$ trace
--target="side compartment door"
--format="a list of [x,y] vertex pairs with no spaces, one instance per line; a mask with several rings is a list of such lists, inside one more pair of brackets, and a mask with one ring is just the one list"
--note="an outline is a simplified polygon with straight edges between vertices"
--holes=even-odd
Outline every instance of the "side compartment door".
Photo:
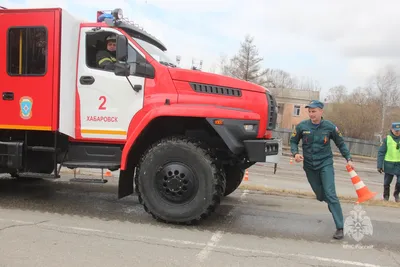
[[[93,27],[81,28],[77,83],[78,93],[77,114],[80,119],[77,123],[77,139],[94,139],[117,140],[125,140],[127,136],[127,131],[132,117],[143,107],[144,85],[145,79],[141,77],[133,76],[126,77],[116,76],[113,71],[104,70],[96,66],[95,56],[98,51],[106,48],[98,45],[111,33],[118,34],[122,34],[112,28],[93,34]],[[129,57],[144,56],[140,52],[131,42],[129,48]],[[142,87],[137,93],[130,84]]]
[[5,129],[52,130],[53,109],[53,85],[54,73],[58,67],[54,65],[55,47],[55,24],[57,11],[53,10],[10,12],[7,10],[0,12],[0,97],[0,128]]

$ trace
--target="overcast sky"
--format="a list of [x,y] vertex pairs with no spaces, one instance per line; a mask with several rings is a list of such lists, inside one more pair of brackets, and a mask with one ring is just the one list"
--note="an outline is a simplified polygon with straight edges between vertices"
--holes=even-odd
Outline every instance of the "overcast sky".
[[124,10],[124,15],[141,25],[149,32],[163,41],[174,58],[177,54],[181,55],[183,67],[189,67],[193,58],[203,60],[203,69],[207,71],[218,62],[219,56],[224,53],[230,56],[236,53],[247,32],[255,37],[255,42],[264,61],[263,67],[283,69],[298,77],[307,76],[319,81],[324,93],[332,86],[343,84],[350,89],[360,85],[364,85],[368,77],[387,64],[397,64],[400,56],[400,37],[399,33],[400,21],[399,11],[400,1],[386,0],[381,2],[369,0],[333,1],[309,0],[298,1],[294,0],[162,0],[56,0],[53,5],[50,0],[0,0],[0,5],[8,7],[50,7],[57,5],[82,18],[91,21],[95,20],[97,10],[104,10],[119,7]]

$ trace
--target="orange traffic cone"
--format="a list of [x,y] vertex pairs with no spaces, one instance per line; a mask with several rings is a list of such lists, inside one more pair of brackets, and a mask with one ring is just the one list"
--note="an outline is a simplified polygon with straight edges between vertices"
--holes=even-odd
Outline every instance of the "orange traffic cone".
[[112,175],[112,174],[108,169],[105,174],[106,177],[111,177]]
[[245,173],[243,180],[246,181],[250,180],[248,178],[249,174],[248,176],[248,170],[246,170]]
[[373,198],[374,198],[377,193],[375,192],[371,192],[368,188],[363,182],[354,170],[350,165],[346,165],[346,168],[351,178],[354,187],[358,196],[358,201],[355,203],[358,204],[367,201]]
[[290,161],[290,162],[288,163],[293,164],[293,158],[291,156]]

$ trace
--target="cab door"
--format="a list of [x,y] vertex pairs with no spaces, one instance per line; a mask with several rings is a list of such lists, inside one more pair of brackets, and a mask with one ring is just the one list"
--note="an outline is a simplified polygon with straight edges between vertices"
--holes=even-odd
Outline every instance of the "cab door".
[[0,91],[0,129],[19,129],[42,130],[51,130],[53,114],[52,110],[53,106],[53,82],[55,70],[54,61],[54,45],[55,37],[58,33],[55,32],[57,20],[59,13],[59,9],[45,10],[38,9],[17,12],[12,10],[0,10]]
[[[77,112],[79,112],[80,123],[77,127],[78,135],[83,139],[126,140],[128,128],[132,118],[143,106],[144,86],[145,78],[130,75],[127,81],[127,77],[116,76],[113,71],[104,70],[92,65],[89,65],[91,61],[93,65],[93,59],[95,53],[91,50],[96,49],[89,41],[89,34],[93,34],[93,27],[85,27],[81,29],[79,58],[77,84],[79,100]],[[144,56],[131,42],[129,45],[129,57],[128,61],[134,61],[136,56]],[[110,28],[106,30],[110,33],[122,34]],[[141,89],[136,91],[131,87],[140,88]]]

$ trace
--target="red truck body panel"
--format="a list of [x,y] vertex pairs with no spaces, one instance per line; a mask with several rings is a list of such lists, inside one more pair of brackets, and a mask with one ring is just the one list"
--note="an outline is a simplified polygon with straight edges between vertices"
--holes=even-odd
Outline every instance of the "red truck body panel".
[[[2,16],[2,22],[0,25],[0,36],[6,37],[0,44],[0,50],[3,55],[8,55],[0,57],[0,73],[1,87],[3,96],[0,107],[0,113],[3,114],[0,119],[0,129],[17,129],[55,131],[58,127],[59,96],[58,92],[59,84],[59,71],[60,9],[12,10],[5,10],[0,10],[0,16]],[[33,72],[25,68],[24,64],[26,60],[37,60],[40,64],[40,59],[34,58],[41,54],[36,51],[41,49],[45,49],[45,65],[43,70]],[[26,49],[33,46],[26,44],[38,43],[38,38],[43,37],[48,40],[45,43],[45,48],[36,46],[34,51]],[[19,50],[9,51],[9,42],[17,42]],[[43,30],[43,26],[45,30],[44,35],[40,36],[43,32],[37,31],[38,28]]]

